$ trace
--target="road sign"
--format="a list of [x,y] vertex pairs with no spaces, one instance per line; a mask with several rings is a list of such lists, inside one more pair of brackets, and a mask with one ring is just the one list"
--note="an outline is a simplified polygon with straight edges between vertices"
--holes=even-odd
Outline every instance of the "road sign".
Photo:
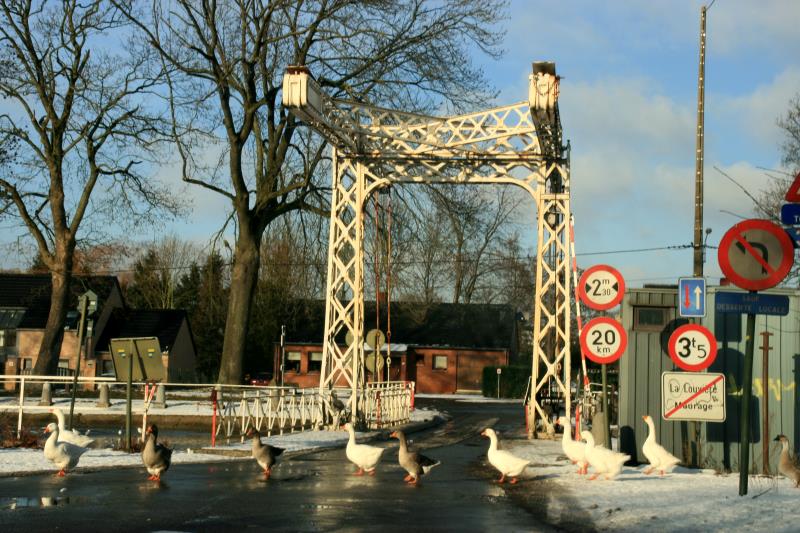
[[580,340],[582,351],[591,360],[600,364],[608,364],[617,361],[625,350],[627,343],[627,335],[621,324],[616,320],[606,317],[598,317],[589,321],[584,327],[581,333]]
[[692,372],[696,372],[708,368],[716,358],[717,352],[717,342],[712,332],[705,327],[697,324],[686,324],[676,329],[670,337],[668,344],[669,355],[675,364],[681,369]]
[[583,272],[578,285],[579,298],[589,307],[596,310],[608,310],[619,304],[624,296],[625,286],[623,276],[614,268],[607,265],[595,265]]
[[784,199],[788,202],[800,202],[800,171],[797,175],[794,180],[794,181],[787,191]]
[[766,289],[775,286],[783,280],[790,270],[794,260],[794,250],[791,240],[783,229],[770,221],[750,219],[736,224],[725,233],[719,245],[718,258],[722,271],[734,284],[743,289],[755,291]]
[[794,242],[796,248],[800,240],[800,227],[791,227],[787,228],[784,228],[787,234]]
[[706,316],[706,282],[705,278],[679,278],[679,288],[678,292],[679,306],[679,316],[684,317],[702,317]]
[[781,223],[789,225],[800,225],[800,204],[793,203],[791,204],[784,204],[781,208]]
[[757,293],[727,292],[720,291],[716,293],[715,302],[715,311],[720,312],[746,314],[782,316],[788,315],[790,303],[788,296]]
[[663,420],[680,421],[691,420],[713,422],[724,422],[726,417],[726,410],[725,401],[726,395],[724,374],[711,373],[665,372],[662,375],[662,416]]

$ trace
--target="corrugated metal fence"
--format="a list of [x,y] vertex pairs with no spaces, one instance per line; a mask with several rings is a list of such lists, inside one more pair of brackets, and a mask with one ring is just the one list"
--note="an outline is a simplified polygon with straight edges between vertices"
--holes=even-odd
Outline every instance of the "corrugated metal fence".
[[[620,448],[638,462],[647,462],[640,452],[647,435],[647,428],[641,417],[647,413],[653,418],[660,443],[687,463],[722,470],[738,471],[740,397],[745,344],[744,336],[746,315],[715,313],[714,304],[717,291],[737,291],[731,287],[713,287],[708,290],[706,305],[709,314],[700,322],[716,335],[719,350],[716,360],[708,371],[726,374],[726,419],[724,423],[684,422],[663,421],[661,414],[661,372],[678,370],[669,358],[667,344],[670,334],[688,320],[677,316],[677,288],[630,289],[624,299],[622,313],[623,325],[629,334],[628,347],[620,362],[620,404],[619,408]],[[800,423],[796,420],[799,404],[796,384],[800,370],[800,291],[774,288],[766,293],[790,296],[790,313],[786,316],[757,316],[753,378],[753,404],[751,408],[751,470],[761,474],[763,437],[769,441],[771,472],[776,472],[780,448],[778,443],[772,441],[777,434],[787,434],[794,449],[800,449]],[[765,383],[762,370],[762,332],[771,332],[768,377]],[[768,408],[769,435],[762,435],[762,403],[765,395],[769,395]],[[652,319],[663,315],[663,323]]]

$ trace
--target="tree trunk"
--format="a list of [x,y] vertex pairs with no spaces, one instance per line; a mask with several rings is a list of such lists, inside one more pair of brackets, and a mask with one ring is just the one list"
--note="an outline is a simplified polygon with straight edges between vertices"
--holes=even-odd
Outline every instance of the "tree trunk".
[[71,260],[66,266],[64,261],[59,261],[61,268],[51,269],[52,286],[50,307],[47,321],[37,358],[32,374],[41,375],[54,375],[58,365],[69,298],[69,289],[72,276],[71,271]]
[[242,223],[235,248],[236,252],[232,269],[229,300],[224,337],[223,349],[218,382],[225,384],[240,384],[242,375],[242,365],[249,326],[250,312],[258,277],[260,246],[260,233],[254,230],[248,225]]

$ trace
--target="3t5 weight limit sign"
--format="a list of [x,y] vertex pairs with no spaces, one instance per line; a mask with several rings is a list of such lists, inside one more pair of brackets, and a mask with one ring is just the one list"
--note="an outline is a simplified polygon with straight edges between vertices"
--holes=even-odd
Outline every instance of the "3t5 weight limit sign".
[[668,344],[669,355],[675,364],[680,368],[687,371],[696,372],[708,368],[715,360],[717,353],[717,342],[712,332],[705,327],[697,324],[685,324],[674,331],[670,337]]
[[774,286],[781,282],[789,272],[794,260],[794,251],[792,241],[783,229],[770,221],[753,219],[740,222],[727,231],[720,242],[718,253],[718,260],[723,273],[737,286],[747,290],[756,291],[763,290]]
[[627,336],[625,330],[618,321],[605,317],[599,317],[591,320],[586,324],[581,333],[580,340],[582,351],[590,360],[600,364],[608,364],[617,361],[625,350],[627,343]]

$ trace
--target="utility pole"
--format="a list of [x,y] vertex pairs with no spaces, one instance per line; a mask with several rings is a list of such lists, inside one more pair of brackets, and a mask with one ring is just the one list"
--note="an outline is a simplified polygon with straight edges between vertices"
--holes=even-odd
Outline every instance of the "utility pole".
[[702,5],[701,10],[698,88],[696,143],[695,203],[694,235],[693,248],[693,276],[698,277],[703,277],[703,255],[704,251],[703,232],[703,200],[704,196],[703,175],[704,149],[704,105],[705,71],[706,23],[707,7]]

